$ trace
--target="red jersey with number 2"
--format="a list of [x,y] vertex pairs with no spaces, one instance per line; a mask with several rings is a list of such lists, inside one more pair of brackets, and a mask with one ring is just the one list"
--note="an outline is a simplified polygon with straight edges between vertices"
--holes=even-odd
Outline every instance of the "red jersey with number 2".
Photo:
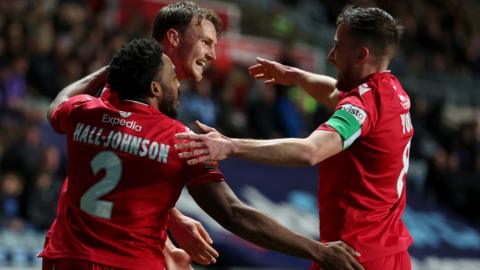
[[[347,110],[359,120],[360,126],[357,135],[351,137],[347,148],[338,154],[320,163],[319,172],[319,194],[318,201],[320,212],[320,237],[322,242],[342,240],[363,255],[357,259],[361,262],[373,260],[407,250],[413,241],[401,218],[406,206],[406,176],[409,162],[410,142],[413,132],[409,111],[410,107],[410,99],[397,79],[389,71],[373,73],[358,87],[342,94],[336,110]],[[321,125],[318,130],[337,131],[326,123]]]
[[143,103],[132,100],[111,103],[107,100],[86,95],[80,95],[71,98],[53,112],[52,127],[57,131],[67,136],[68,150],[68,182],[60,200],[56,220],[48,232],[44,249],[40,255],[47,258],[76,258],[95,262],[114,267],[132,269],[165,269],[165,264],[162,252],[166,236],[166,226],[168,219],[168,212],[175,204],[185,184],[189,189],[205,183],[223,180],[223,175],[218,169],[211,166],[200,165],[192,167],[178,158],[178,154],[173,146],[176,142],[174,134],[188,130],[185,126],[177,121],[167,117],[157,110]]

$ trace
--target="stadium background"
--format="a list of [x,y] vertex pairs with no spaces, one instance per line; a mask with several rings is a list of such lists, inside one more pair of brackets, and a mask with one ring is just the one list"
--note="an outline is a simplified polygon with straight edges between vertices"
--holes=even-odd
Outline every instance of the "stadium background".
[[[170,2],[165,0],[8,0],[0,3],[0,269],[39,269],[39,260],[34,257],[42,246],[44,233],[54,218],[57,198],[65,173],[65,139],[50,129],[44,115],[49,102],[62,87],[107,63],[115,49],[132,38],[148,36],[150,23],[158,8]],[[391,65],[393,71],[400,79],[413,100],[412,117],[415,130],[408,181],[408,206],[404,219],[416,241],[411,250],[415,269],[480,269],[480,103],[480,37],[479,0],[407,0],[403,1],[362,1],[380,6],[402,20],[405,30],[400,52]],[[335,75],[325,60],[335,31],[334,19],[348,1],[237,0],[233,1],[198,1],[200,5],[212,8],[220,14],[226,28],[218,46],[217,59],[201,83],[182,83],[180,119],[190,125],[196,118],[232,136],[260,138],[299,137],[306,135],[327,118],[329,113],[295,87],[267,87],[249,78],[246,68],[254,62],[256,56],[266,57],[310,70]],[[316,168],[296,169],[264,166],[232,159],[220,163],[228,181],[244,200],[296,231],[312,237],[318,237],[318,214],[316,210]],[[221,256],[215,269],[251,268],[264,269],[307,269],[309,263],[255,247],[226,232],[194,206],[188,193],[184,192],[177,206],[184,212],[201,220],[213,237]]]

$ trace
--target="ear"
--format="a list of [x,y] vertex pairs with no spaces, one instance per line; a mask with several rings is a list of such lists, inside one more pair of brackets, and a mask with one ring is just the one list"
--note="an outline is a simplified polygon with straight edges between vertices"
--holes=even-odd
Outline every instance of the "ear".
[[169,28],[166,33],[166,37],[168,44],[169,44],[173,47],[177,47],[179,43],[180,35],[178,31],[172,28]]
[[363,62],[369,57],[370,53],[370,52],[368,48],[369,47],[363,46],[358,49],[357,59],[359,62]]
[[150,87],[150,92],[151,96],[158,98],[161,98],[163,94],[162,88],[161,86],[158,82],[152,81]]

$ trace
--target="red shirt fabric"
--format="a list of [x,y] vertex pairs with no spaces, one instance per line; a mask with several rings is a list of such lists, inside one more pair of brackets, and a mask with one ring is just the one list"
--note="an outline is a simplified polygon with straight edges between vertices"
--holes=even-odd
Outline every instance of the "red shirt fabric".
[[166,116],[154,108],[140,102],[131,100],[110,102],[106,99],[98,98],[86,95],[78,95],[65,102],[54,111],[51,123],[54,130],[67,136],[68,162],[68,182],[64,186],[59,202],[57,217],[47,234],[45,246],[40,256],[52,259],[61,258],[74,258],[87,260],[115,267],[133,269],[165,269],[165,264],[162,252],[166,238],[166,226],[168,219],[168,212],[176,203],[184,185],[191,189],[198,185],[223,180],[223,174],[215,167],[205,165],[189,166],[179,158],[173,144],[178,142],[173,135],[189,130],[183,124]]
[[[407,250],[413,240],[401,219],[406,205],[406,175],[408,168],[410,141],[413,135],[409,112],[410,106],[410,99],[397,79],[389,72],[379,72],[371,75],[360,85],[351,91],[342,93],[337,110],[353,105],[365,112],[366,116],[361,127],[361,133],[351,146],[338,154],[320,163],[319,170],[319,188],[318,204],[320,212],[320,238],[322,242],[342,240],[362,254],[358,261],[364,262],[384,257]],[[331,127],[322,123],[318,130],[336,131]]]

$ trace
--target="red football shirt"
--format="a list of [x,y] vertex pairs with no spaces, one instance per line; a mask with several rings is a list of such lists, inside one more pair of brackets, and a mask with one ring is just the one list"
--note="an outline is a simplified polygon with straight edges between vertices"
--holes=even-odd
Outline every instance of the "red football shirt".
[[[370,76],[358,87],[341,95],[335,114],[340,111],[354,117],[359,125],[358,132],[352,131],[349,138],[344,138],[344,151],[320,163],[319,170],[319,190],[318,203],[320,211],[320,237],[323,242],[342,240],[361,253],[360,262],[372,260],[407,250],[413,240],[401,219],[406,205],[405,183],[408,164],[410,143],[413,133],[409,112],[411,101],[397,79],[389,72],[379,72]],[[321,125],[318,129],[346,133],[328,122]]]
[[80,95],[69,99],[53,112],[52,127],[58,132],[63,133],[67,136],[68,158],[68,186],[60,199],[56,220],[48,232],[44,249],[40,255],[49,258],[74,258],[88,260],[115,267],[133,269],[164,269],[165,264],[162,252],[166,236],[166,224],[168,220],[168,212],[175,204],[185,184],[190,189],[198,185],[214,181],[223,181],[223,175],[217,168],[203,165],[191,167],[178,158],[178,154],[173,146],[176,142],[174,134],[188,130],[185,126],[177,121],[167,117],[157,110],[145,104],[135,101],[126,101],[111,103],[106,100],[85,95]]

